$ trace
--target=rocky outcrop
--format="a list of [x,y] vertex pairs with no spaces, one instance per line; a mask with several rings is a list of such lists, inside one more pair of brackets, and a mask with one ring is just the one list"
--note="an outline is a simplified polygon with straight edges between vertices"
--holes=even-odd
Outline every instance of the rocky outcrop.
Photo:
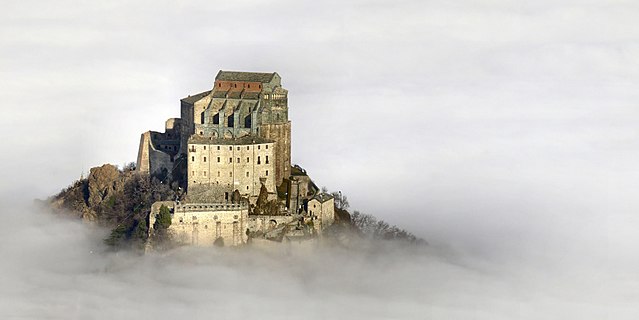
[[87,191],[88,189],[87,206],[95,208],[105,201],[108,201],[110,196],[114,196],[123,190],[126,178],[126,176],[116,167],[110,164],[106,164],[99,167],[91,168],[90,173],[87,179]]

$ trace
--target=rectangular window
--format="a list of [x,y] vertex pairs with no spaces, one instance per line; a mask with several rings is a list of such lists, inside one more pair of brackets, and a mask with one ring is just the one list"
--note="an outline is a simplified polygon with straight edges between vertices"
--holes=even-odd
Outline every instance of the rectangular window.
[[220,171],[218,171],[217,174],[218,177],[220,177]]
[[260,157],[261,156],[258,156],[257,161],[258,166],[260,163],[261,165]]
[[238,151],[240,151],[240,147],[238,145],[237,150]]
[[247,150],[249,150],[249,146],[247,146]]
[[260,145],[258,145],[258,151],[260,149]]
[[268,149],[268,145],[266,145],[265,148]]
[[229,158],[229,163],[232,163],[232,158]]
[[217,157],[217,161],[219,164],[220,160],[220,157]]
[[206,150],[207,148],[207,146],[204,146],[203,149]]
[[247,164],[249,161],[250,163],[250,160],[248,156],[246,159]]
[[217,150],[220,150],[220,146],[217,146]]
[[232,147],[230,145],[229,150],[230,151],[232,151]]
[[266,176],[268,176],[268,170],[266,170]]
[[229,174],[230,178],[231,177],[233,176],[231,171]]
[[249,172],[246,172],[246,177],[249,177]]
[[237,163],[240,163],[240,158],[238,156],[237,161]]
[[[203,162],[206,162],[207,158],[205,157],[203,157]],[[268,162],[268,157],[267,159],[267,164]]]
[[265,163],[268,164],[269,164],[269,161],[268,154],[265,159]]
[[204,177],[208,176],[207,175],[207,173],[205,170],[203,173]]
[[195,160],[194,158],[196,157],[192,156],[192,162],[196,161]]

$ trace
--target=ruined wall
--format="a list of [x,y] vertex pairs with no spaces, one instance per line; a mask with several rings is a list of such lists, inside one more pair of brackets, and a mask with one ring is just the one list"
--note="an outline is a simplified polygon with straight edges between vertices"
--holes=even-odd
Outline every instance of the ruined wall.
[[219,185],[232,191],[237,189],[243,196],[258,197],[263,182],[269,192],[275,192],[274,143],[270,142],[235,144],[222,144],[220,140],[208,140],[204,138],[188,143],[188,190],[208,186]]
[[265,233],[271,230],[276,228],[282,224],[286,224],[294,221],[299,218],[296,216],[285,216],[277,215],[279,216],[261,215],[248,215],[248,228],[250,232],[255,232],[260,231]]
[[136,169],[138,172],[151,173],[160,172],[163,168],[170,172],[173,166],[173,159],[171,155],[163,151],[156,149],[152,140],[152,136],[155,132],[148,131],[141,135],[137,160]]

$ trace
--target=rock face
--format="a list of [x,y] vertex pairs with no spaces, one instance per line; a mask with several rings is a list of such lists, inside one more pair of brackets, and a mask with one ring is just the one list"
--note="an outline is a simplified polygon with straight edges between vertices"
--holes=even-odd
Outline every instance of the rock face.
[[87,205],[91,208],[95,208],[104,201],[108,200],[109,196],[114,195],[123,189],[125,181],[125,177],[121,173],[116,167],[110,164],[106,164],[99,167],[91,168],[89,176],[87,180],[87,186],[88,194]]

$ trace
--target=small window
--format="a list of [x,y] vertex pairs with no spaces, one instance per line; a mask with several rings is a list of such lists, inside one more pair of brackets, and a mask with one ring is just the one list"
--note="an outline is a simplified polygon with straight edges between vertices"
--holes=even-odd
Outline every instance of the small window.
[[202,148],[205,150],[207,150],[207,146],[206,145]]
[[203,132],[201,131],[198,133],[201,135],[203,135]]
[[217,146],[217,150],[220,150],[220,146]]
[[268,145],[266,145],[265,148],[268,149]]
[[219,164],[220,160],[220,157],[217,157],[217,161]]
[[250,88],[250,84],[246,85],[249,87],[247,88]]
[[268,154],[265,159],[265,163],[268,164],[269,164],[269,161]]
[[237,150],[238,151],[240,151],[240,147],[238,145]]
[[260,163],[261,165],[260,157],[261,156],[258,156],[257,161],[258,166]]
[[232,163],[232,158],[229,158],[229,163]]
[[247,164],[249,161],[250,163],[250,159],[248,156],[246,159]]
[[247,146],[247,150],[249,150],[249,148],[251,147]]
[[234,87],[235,88],[237,88],[237,84],[235,82]]
[[[203,162],[206,162],[207,158],[205,157],[203,157]],[[267,164],[268,162],[268,157],[267,159]]]
[[207,176],[207,172],[205,171],[203,171],[203,176],[206,177]]
[[221,87],[221,83],[218,83],[218,87]]
[[246,177],[249,177],[249,172],[247,170],[246,175]]
[[195,160],[194,158],[196,157],[192,156],[192,162],[196,161]]
[[269,173],[267,169],[266,171],[266,175],[267,177]]
[[260,149],[260,145],[258,145],[258,151]]
[[230,173],[229,171],[229,176],[232,177],[233,176],[231,171]]
[[232,147],[230,145],[229,147],[229,151],[232,151]]
[[249,190],[249,186],[247,186],[246,189]]
[[218,171],[217,174],[218,177],[220,177],[220,171]]
[[240,158],[238,156],[237,161],[237,163],[240,163]]

